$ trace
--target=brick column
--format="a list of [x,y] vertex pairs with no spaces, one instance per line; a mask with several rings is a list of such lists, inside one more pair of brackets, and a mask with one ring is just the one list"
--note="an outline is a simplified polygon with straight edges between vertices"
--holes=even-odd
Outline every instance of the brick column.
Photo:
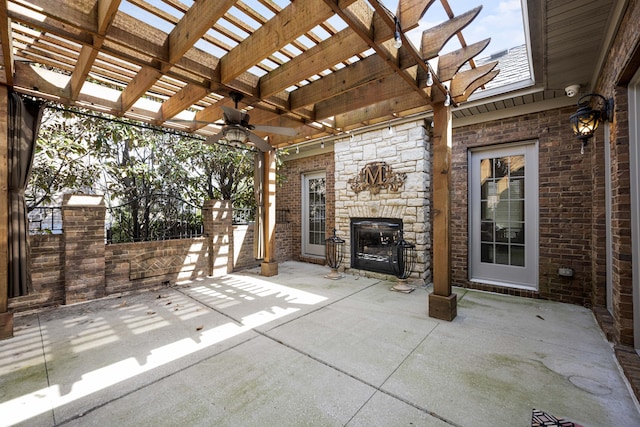
[[105,236],[104,227],[106,210],[102,196],[78,194],[66,194],[63,199],[62,216],[64,232],[64,252],[65,304],[87,301],[105,296]]
[[207,237],[209,247],[208,275],[213,276],[220,276],[232,272],[234,267],[233,262],[233,240],[232,211],[232,202],[227,200],[208,200],[204,202],[203,211],[203,222],[204,232]]

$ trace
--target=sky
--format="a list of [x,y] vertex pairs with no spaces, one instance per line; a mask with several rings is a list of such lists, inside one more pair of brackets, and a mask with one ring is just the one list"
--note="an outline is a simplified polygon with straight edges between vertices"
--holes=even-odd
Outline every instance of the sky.
[[[480,13],[470,25],[462,31],[467,44],[475,43],[490,37],[491,41],[489,45],[478,57],[484,57],[525,43],[521,5],[521,0],[447,0],[455,15],[459,15],[480,5],[484,6]],[[440,0],[435,0],[421,20],[419,27],[407,33],[416,48],[420,48],[421,35],[424,30],[437,25],[448,19]],[[133,6],[125,0],[123,0],[120,9],[126,13],[138,16],[148,23],[169,33],[173,29],[171,25]],[[245,0],[246,3],[268,18],[274,15],[255,0]],[[224,51],[217,49],[206,43],[199,42],[197,46],[219,57],[224,55]],[[454,36],[440,53],[445,53],[461,48],[456,36]],[[148,2],[177,16],[182,16],[160,0],[147,0]],[[397,10],[398,0],[380,0],[394,15]],[[232,41],[227,40],[221,34],[210,31],[211,35],[225,41],[232,47],[236,44]],[[344,28],[344,23],[334,19],[331,23],[339,30]],[[282,7],[286,7],[291,0],[273,0]],[[194,0],[181,0],[188,6],[192,4]],[[231,31],[238,31],[237,27],[231,26]],[[246,15],[241,19],[247,19]],[[244,38],[249,34],[243,34]],[[324,37],[321,33],[317,35]]]

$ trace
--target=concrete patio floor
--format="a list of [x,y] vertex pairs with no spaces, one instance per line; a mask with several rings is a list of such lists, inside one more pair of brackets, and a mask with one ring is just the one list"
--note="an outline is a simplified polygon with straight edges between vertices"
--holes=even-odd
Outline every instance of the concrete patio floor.
[[388,291],[393,283],[350,275],[335,281],[324,278],[329,268],[294,262],[280,263],[278,276],[266,278],[253,269],[218,278],[208,278],[173,287],[17,316],[14,338],[0,342],[0,425],[42,426],[197,426],[530,426],[533,408],[588,426],[640,426],[638,407],[621,375],[611,349],[598,328],[591,311],[578,306],[458,289],[458,318],[449,323],[427,317],[427,287],[405,294]]

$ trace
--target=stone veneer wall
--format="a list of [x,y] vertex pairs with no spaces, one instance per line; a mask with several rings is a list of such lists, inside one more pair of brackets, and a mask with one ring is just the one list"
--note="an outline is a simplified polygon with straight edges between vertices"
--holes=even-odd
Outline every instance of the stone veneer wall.
[[[351,257],[350,218],[355,217],[390,218],[399,218],[403,219],[404,238],[408,241],[416,244],[417,263],[409,281],[423,284],[431,281],[431,224],[430,219],[431,161],[428,128],[423,120],[393,126],[394,134],[390,136],[387,128],[367,132],[353,136],[353,142],[348,138],[336,141],[334,145],[335,165],[335,223],[339,236],[345,239],[345,258],[343,264],[350,273],[387,278],[383,274],[351,269]],[[351,189],[348,180],[355,177],[366,164],[374,161],[384,161],[397,173],[407,173],[407,179],[397,193],[383,188],[379,194],[372,194],[368,189],[357,193]]]

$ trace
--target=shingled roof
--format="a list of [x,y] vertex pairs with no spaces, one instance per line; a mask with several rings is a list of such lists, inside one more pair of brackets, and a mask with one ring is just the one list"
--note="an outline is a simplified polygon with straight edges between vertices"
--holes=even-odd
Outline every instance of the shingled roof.
[[478,58],[475,63],[479,66],[494,61],[498,61],[496,68],[501,71],[493,80],[484,86],[488,89],[497,88],[531,79],[532,78],[526,45],[525,44],[495,53],[483,58]]

